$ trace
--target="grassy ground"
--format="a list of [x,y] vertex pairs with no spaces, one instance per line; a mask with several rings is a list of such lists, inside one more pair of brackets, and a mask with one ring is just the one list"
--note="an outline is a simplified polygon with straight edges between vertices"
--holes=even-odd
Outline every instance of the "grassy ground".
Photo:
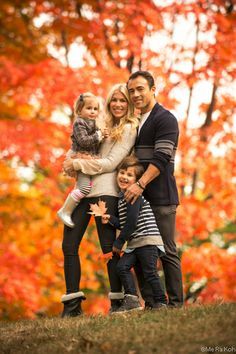
[[172,354],[193,354],[207,352],[236,353],[236,304],[222,304],[211,306],[196,306],[180,309],[167,310],[163,309],[157,312],[144,311],[125,315],[101,316],[92,317],[84,315],[73,319],[50,318],[34,320],[26,320],[14,322],[0,321],[0,353],[58,353],[102,353],[147,354],[151,353]]

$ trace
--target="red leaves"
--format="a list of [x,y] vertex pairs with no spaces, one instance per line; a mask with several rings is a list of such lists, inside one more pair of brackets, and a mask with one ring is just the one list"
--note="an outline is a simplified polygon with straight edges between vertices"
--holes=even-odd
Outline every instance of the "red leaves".
[[[23,316],[34,317],[39,305],[40,294],[38,290],[39,286],[39,279],[35,271],[36,269],[34,260],[27,257],[23,257],[14,245],[8,245],[0,250],[0,265],[1,269],[0,280],[0,298],[4,299],[4,303],[1,299],[1,309],[0,313],[2,318],[5,313],[11,313],[12,318],[16,319]],[[13,303],[14,305],[14,311],[11,310]]]
[[[169,109],[178,111],[178,104],[186,107],[179,119],[180,127],[180,144],[178,149],[176,174],[181,193],[181,204],[177,212],[177,240],[184,248],[183,259],[184,280],[186,285],[189,274],[192,285],[204,278],[207,283],[200,296],[203,302],[221,297],[227,301],[235,300],[235,262],[228,245],[233,243],[234,230],[222,235],[225,250],[213,245],[211,238],[221,228],[234,223],[236,206],[235,189],[236,162],[235,155],[235,99],[229,90],[235,77],[234,62],[236,57],[233,28],[235,20],[233,13],[227,14],[223,3],[218,0],[213,7],[210,2],[186,2],[158,5],[151,1],[138,2],[134,0],[125,2],[105,1],[101,4],[92,0],[87,3],[92,7],[91,18],[80,7],[80,2],[63,2],[63,12],[60,2],[32,2],[29,10],[26,3],[22,3],[21,9],[4,2],[0,7],[6,35],[0,62],[1,93],[0,98],[1,119],[0,124],[1,135],[0,146],[2,161],[0,165],[0,226],[2,247],[6,250],[1,254],[0,265],[1,306],[8,317],[13,318],[17,314],[23,316],[32,316],[36,311],[52,312],[56,303],[58,314],[60,305],[60,296],[64,292],[63,267],[63,258],[61,250],[62,226],[56,216],[56,211],[62,204],[70,182],[60,174],[63,155],[69,146],[70,124],[73,102],[76,96],[83,91],[91,91],[105,98],[108,91],[114,83],[127,81],[129,73],[138,67],[152,71],[157,82],[157,100]],[[102,255],[92,220],[80,248],[82,271],[81,288],[108,292],[106,265],[101,260],[109,261],[113,253]],[[70,45],[75,42],[81,43],[87,51],[78,58],[79,69],[73,69],[66,63],[70,56]],[[201,92],[198,84],[205,80],[218,87],[214,100],[210,101],[211,92]],[[91,206],[91,215],[102,216],[107,210],[102,201]],[[181,43],[178,39],[178,25],[189,19],[191,26],[180,34],[187,42]],[[19,166],[31,168],[34,176],[31,181],[19,175]],[[209,108],[213,108],[207,129],[188,128],[191,122],[200,127],[206,118]],[[57,116],[58,110],[67,117],[68,125],[61,125]],[[193,37],[197,27],[195,21],[199,21],[199,36]],[[189,98],[189,116],[185,117]],[[38,20],[45,18],[47,22],[39,24]],[[27,23],[24,19],[23,13],[27,14]],[[55,49],[48,52],[49,45]],[[191,36],[185,36],[188,30]]]
[[198,247],[194,247],[190,248],[183,253],[182,260],[182,269],[184,277],[188,280],[186,291],[190,289],[193,284],[203,284],[203,289],[198,298],[198,302],[212,302],[221,300],[228,301],[236,301],[236,287],[235,280],[236,258],[234,254],[230,254],[227,250],[218,247],[210,243],[205,243]]
[[25,165],[34,163],[43,168],[48,168],[52,171],[54,171],[53,175],[58,174],[61,169],[61,161],[59,161],[60,152],[63,156],[63,145],[65,148],[69,147],[69,130],[65,129],[65,127],[51,122],[34,120],[26,121],[17,119],[13,121],[8,121],[4,120],[0,121],[1,136],[0,143],[0,148],[3,153],[4,151],[5,158],[10,159],[14,156],[21,163],[25,164]]

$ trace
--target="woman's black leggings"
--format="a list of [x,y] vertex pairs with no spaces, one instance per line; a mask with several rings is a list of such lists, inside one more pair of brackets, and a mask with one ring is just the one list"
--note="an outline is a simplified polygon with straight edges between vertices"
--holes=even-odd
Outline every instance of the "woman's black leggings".
[[[91,215],[88,213],[90,209],[90,203],[96,203],[100,200],[105,201],[108,209],[107,212],[113,215],[117,215],[118,198],[111,196],[100,196],[102,197],[88,198],[83,198],[78,205],[71,216],[75,226],[74,228],[64,227],[64,234],[62,246],[64,257],[64,269],[67,294],[78,292],[80,283],[81,271],[80,258],[78,252],[80,244],[89,222]],[[116,237],[116,230],[109,224],[101,224],[101,217],[96,217],[95,220],[101,247],[104,254],[111,252],[112,250],[113,243]],[[119,259],[117,256],[113,256],[111,260],[107,264],[108,274],[111,288],[111,292],[121,292],[122,286],[116,271],[116,266]]]

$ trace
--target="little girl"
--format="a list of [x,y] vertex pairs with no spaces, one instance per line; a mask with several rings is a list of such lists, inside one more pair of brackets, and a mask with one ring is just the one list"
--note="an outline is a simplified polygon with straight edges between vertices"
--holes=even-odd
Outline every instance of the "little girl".
[[[74,115],[76,116],[71,137],[72,142],[71,149],[66,156],[75,157],[80,153],[85,154],[87,159],[89,155],[94,157],[97,155],[100,142],[108,135],[107,129],[101,130],[97,128],[95,121],[99,113],[99,103],[98,98],[91,93],[87,92],[79,96],[75,102],[74,107]],[[63,206],[57,213],[59,217],[63,222],[63,223],[72,228],[75,226],[71,218],[71,214],[81,199],[85,197],[91,191],[91,181],[90,176],[80,173],[78,173],[76,187],[68,196]],[[80,155],[81,158],[84,155]]]
[[134,183],[140,185],[139,180],[144,171],[142,166],[134,156],[129,156],[124,159],[118,167],[117,183],[121,191],[119,198],[118,206],[119,218],[112,215],[106,214],[102,217],[102,223],[109,223],[115,227],[121,229],[120,236],[113,242],[113,253],[120,255],[122,248],[127,240],[127,247],[124,252],[117,265],[117,271],[119,275],[125,291],[125,296],[122,304],[115,312],[124,312],[134,310],[142,310],[141,304],[140,304],[131,270],[139,261],[145,281],[150,284],[153,294],[154,303],[152,309],[158,309],[166,306],[167,301],[165,293],[160,282],[159,276],[157,272],[157,263],[158,257],[165,254],[162,238],[156,223],[155,217],[149,203],[141,196],[136,200],[134,204],[127,203],[124,197],[124,194],[127,188]]

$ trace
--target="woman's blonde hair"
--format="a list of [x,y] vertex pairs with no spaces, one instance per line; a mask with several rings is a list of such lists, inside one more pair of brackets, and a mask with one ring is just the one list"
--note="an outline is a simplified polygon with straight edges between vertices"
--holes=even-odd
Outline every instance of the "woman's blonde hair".
[[[134,129],[138,126],[138,120],[134,115],[133,105],[131,103],[126,85],[126,84],[121,83],[119,84],[114,85],[108,94],[106,101],[105,107],[106,119],[106,124],[108,128],[112,128],[112,130],[110,136],[111,139],[118,140],[121,138],[124,128],[125,124],[130,123]],[[115,92],[120,92],[124,96],[127,101],[128,104],[127,113],[124,117],[121,118],[119,124],[115,126],[115,122],[114,118],[111,113],[110,108],[110,103]]]
[[98,102],[98,108],[100,111],[100,107],[98,98],[93,94],[89,92],[87,92],[80,94],[75,101],[74,106],[74,116],[78,116],[85,104],[87,98],[92,98]]

